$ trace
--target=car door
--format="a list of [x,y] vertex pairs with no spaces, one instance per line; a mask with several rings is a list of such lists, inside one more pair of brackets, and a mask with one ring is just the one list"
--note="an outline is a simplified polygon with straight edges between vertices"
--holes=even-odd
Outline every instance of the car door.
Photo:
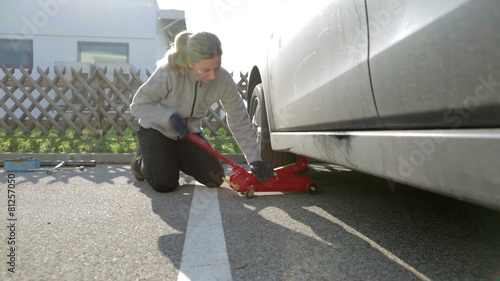
[[368,59],[368,42],[365,0],[339,1],[316,1],[305,4],[304,2],[284,0],[277,21],[277,26],[271,40],[268,56],[268,100],[268,109],[271,113],[273,130],[278,131],[344,130],[349,129],[366,129],[381,128],[370,85]]
[[500,24],[500,2],[495,0],[472,1],[466,0],[444,1],[424,0],[420,1],[400,0],[369,0],[367,5],[370,30],[370,63],[374,93],[379,113],[386,128],[425,128],[498,127],[500,123],[500,56],[500,33],[497,28]]

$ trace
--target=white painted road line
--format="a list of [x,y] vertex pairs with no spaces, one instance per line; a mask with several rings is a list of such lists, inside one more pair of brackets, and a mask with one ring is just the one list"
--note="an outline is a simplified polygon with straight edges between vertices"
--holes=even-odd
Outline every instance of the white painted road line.
[[197,184],[195,187],[189,216],[178,279],[178,281],[193,280],[232,280],[231,270],[228,257],[219,205],[217,188],[209,188]]

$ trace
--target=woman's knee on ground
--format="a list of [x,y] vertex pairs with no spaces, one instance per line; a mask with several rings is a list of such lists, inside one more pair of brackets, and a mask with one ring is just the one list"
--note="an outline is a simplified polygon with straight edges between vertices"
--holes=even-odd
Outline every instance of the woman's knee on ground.
[[146,176],[146,180],[151,186],[155,191],[163,193],[174,191],[177,187],[178,185],[178,179],[170,179],[166,177],[162,179],[162,178],[155,177],[154,174],[147,174]]
[[148,181],[148,182],[152,187],[155,191],[162,193],[172,192],[173,191],[177,188],[178,184],[174,184],[160,183],[152,182]]

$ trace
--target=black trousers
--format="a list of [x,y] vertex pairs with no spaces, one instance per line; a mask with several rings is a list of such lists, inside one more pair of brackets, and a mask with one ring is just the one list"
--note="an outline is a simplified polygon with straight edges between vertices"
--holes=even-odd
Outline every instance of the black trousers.
[[[193,177],[199,182],[209,187],[218,187],[222,184],[224,175],[224,170],[219,159],[194,143],[187,139],[175,140],[168,138],[158,131],[154,129],[146,129],[140,126],[137,132],[141,155],[137,160],[143,176],[148,183],[158,192],[169,192],[175,190],[178,185],[179,177],[179,170]],[[201,137],[208,143],[201,134],[197,134]]]

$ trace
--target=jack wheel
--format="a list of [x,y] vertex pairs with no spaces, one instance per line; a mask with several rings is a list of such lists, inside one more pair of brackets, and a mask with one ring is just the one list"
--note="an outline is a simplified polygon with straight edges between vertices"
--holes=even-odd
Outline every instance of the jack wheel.
[[315,195],[319,193],[319,190],[316,184],[317,183],[310,183],[307,187],[307,193],[311,195]]
[[248,198],[252,198],[254,196],[255,190],[248,190],[244,192],[244,195]]

